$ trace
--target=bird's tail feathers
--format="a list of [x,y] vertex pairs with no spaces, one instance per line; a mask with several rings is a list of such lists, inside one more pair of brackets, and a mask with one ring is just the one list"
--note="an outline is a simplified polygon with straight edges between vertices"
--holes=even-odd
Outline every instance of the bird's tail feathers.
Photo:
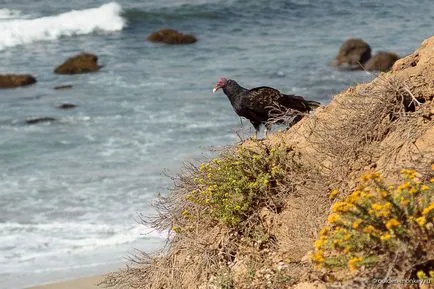
[[278,99],[278,103],[284,107],[294,109],[304,113],[304,112],[308,112],[317,108],[321,105],[319,102],[315,101],[309,101],[304,99],[303,97],[294,95],[284,95]]

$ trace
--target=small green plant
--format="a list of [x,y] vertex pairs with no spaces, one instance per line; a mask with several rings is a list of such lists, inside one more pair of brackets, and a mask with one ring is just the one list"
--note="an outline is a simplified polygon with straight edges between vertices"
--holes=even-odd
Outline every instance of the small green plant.
[[[277,189],[284,179],[286,170],[289,163],[288,150],[283,144],[279,145],[261,144],[252,148],[241,146],[237,147],[234,152],[224,153],[217,158],[209,162],[201,164],[193,179],[195,189],[185,195],[185,201],[200,207],[204,210],[204,215],[209,215],[213,219],[230,227],[234,227],[245,220],[263,206],[278,207],[283,200],[279,200]],[[187,206],[182,213],[185,219],[195,218]]]
[[283,269],[285,270],[278,271],[276,272],[274,277],[273,284],[274,284],[280,288],[280,287],[284,286],[284,288],[288,288],[286,287],[296,283],[296,279],[294,278],[286,272],[287,270]]
[[[321,230],[319,237],[314,245],[315,252],[311,259],[319,266],[331,269],[345,268],[355,272],[363,266],[375,265],[380,261],[382,256],[393,256],[399,248],[403,248],[408,257],[416,260],[430,252],[434,235],[434,178],[427,182],[423,182],[417,177],[417,173],[413,170],[401,170],[402,184],[387,186],[380,173],[374,172],[362,176],[360,183],[356,190],[342,201],[335,202],[328,218],[328,225]],[[338,194],[334,192],[330,195],[334,197]]]
[[250,262],[247,267],[247,281],[250,285],[251,284],[255,277],[256,271],[256,270],[252,264]]
[[221,289],[233,289],[234,287],[234,281],[231,275],[230,276],[230,272],[226,272],[219,276],[218,275],[217,284],[218,288]]

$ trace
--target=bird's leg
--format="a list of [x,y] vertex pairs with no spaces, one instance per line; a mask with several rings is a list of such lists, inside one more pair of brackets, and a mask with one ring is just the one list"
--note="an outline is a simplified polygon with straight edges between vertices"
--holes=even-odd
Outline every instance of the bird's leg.
[[254,127],[255,131],[254,140],[257,140],[258,138],[258,133],[260,130],[261,123],[252,122],[251,120],[251,122]]
[[269,124],[265,124],[265,137],[266,139],[270,130],[271,132],[271,125]]

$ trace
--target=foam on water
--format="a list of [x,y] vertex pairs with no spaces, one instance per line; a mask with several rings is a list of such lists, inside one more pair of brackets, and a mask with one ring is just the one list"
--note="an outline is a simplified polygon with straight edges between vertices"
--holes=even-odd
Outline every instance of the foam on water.
[[4,21],[3,20],[16,18],[20,16],[21,16],[21,12],[18,10],[10,10],[5,8],[1,8],[3,9],[0,9],[0,21]]
[[[5,21],[0,21],[0,50],[4,50],[5,48],[45,40],[54,40],[63,36],[82,35],[97,32],[104,32],[121,31],[126,24],[126,21],[121,16],[122,7],[114,1],[96,8],[81,10],[73,10],[68,12],[53,16],[31,19],[12,19]],[[0,9],[0,19],[14,18],[20,14],[19,11],[4,9]]]
[[43,259],[62,256],[66,254],[92,252],[95,248],[110,247],[131,243],[141,238],[152,239],[157,239],[164,238],[164,234],[156,232],[141,225],[127,226],[119,225],[97,224],[74,222],[59,222],[40,224],[25,224],[13,222],[0,223],[0,249],[10,252],[0,257],[0,266],[2,272],[13,271],[16,269],[14,264],[18,267],[30,261],[39,263]]
[[30,223],[8,222],[0,223],[0,277],[2,281],[0,288],[19,289],[57,279],[69,279],[73,276],[81,276],[97,274],[108,268],[114,269],[121,266],[123,258],[131,254],[134,248],[141,248],[143,243],[147,244],[147,248],[157,248],[161,246],[162,240],[166,237],[165,233],[158,233],[142,225],[95,223],[75,221],[67,222],[37,223]]

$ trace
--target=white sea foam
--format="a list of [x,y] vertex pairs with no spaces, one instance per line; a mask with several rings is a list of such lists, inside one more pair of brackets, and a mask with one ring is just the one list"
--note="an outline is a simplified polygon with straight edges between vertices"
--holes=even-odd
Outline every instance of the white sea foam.
[[21,12],[18,10],[10,10],[5,8],[1,8],[0,11],[0,21],[7,19],[11,19],[16,18],[20,16],[21,16]]
[[[0,259],[0,268],[6,264],[16,263],[43,258],[51,256],[59,256],[73,252],[94,250],[96,248],[117,246],[130,243],[143,238],[148,238],[156,240],[165,238],[165,233],[160,233],[140,225],[131,226],[83,223],[73,222],[56,222],[45,224],[23,224],[12,222],[5,223],[0,223],[0,252],[2,252]],[[25,240],[33,240],[29,243]]]
[[[104,32],[121,31],[127,22],[121,17],[121,6],[114,2],[99,6],[101,7],[82,10],[73,10],[68,12],[53,16],[31,19],[12,19],[4,21],[0,21],[0,50],[18,45],[31,43],[36,41],[53,40],[57,39],[63,36],[82,35],[97,32]],[[15,18],[19,13],[19,11],[14,11],[3,9],[0,12],[0,19]]]
[[50,281],[54,277],[60,279],[84,276],[88,274],[99,274],[108,270],[113,270],[120,267],[124,260],[131,254],[134,247],[142,249],[148,252],[160,249],[167,234],[156,232],[141,225],[136,225],[65,221],[67,222],[38,223],[40,224],[10,222],[0,223],[0,275],[3,279],[0,288],[20,289]]

